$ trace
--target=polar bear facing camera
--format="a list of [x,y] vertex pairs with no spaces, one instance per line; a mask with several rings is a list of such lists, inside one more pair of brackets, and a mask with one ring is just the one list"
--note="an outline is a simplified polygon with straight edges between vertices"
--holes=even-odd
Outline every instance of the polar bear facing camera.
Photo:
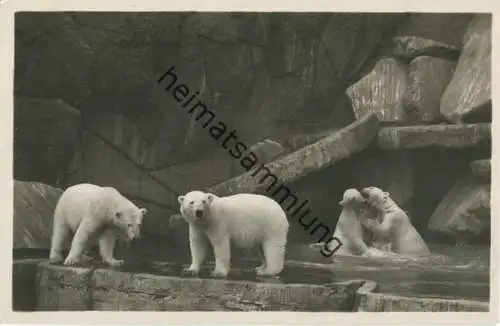
[[49,261],[55,263],[63,261],[62,252],[70,235],[74,234],[68,255],[64,261],[64,265],[75,265],[81,262],[83,253],[89,246],[97,241],[100,256],[104,262],[112,266],[119,266],[124,262],[114,258],[114,250],[116,241],[119,236],[124,235],[125,240],[129,241],[139,237],[143,217],[148,211],[144,208],[139,208],[112,187],[102,187],[87,183],[72,186],[66,189],[59,199],[54,212],[53,231]]
[[215,260],[215,268],[212,273],[212,277],[226,277],[230,269],[231,252],[230,247],[231,243],[243,249],[250,249],[256,245],[260,245],[264,254],[264,261],[262,265],[256,268],[256,274],[260,276],[275,276],[283,270],[289,224],[285,212],[277,202],[266,196],[254,194],[239,194],[223,197],[219,197],[213,194],[200,191],[193,191],[178,197],[181,215],[189,223],[189,239],[191,254],[191,265],[186,271],[197,275],[205,258],[208,241],[213,245]]

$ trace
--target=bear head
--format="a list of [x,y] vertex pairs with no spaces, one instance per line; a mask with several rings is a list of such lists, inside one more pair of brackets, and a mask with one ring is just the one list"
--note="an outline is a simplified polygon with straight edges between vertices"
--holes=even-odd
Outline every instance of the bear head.
[[126,240],[130,241],[136,239],[140,236],[140,232],[142,221],[144,216],[147,212],[147,209],[143,208],[139,208],[134,205],[130,205],[132,206],[117,209],[114,213],[113,218],[113,224],[122,230],[126,235]]
[[190,223],[194,223],[203,222],[207,215],[210,210],[210,206],[216,196],[210,193],[205,193],[201,191],[192,191],[184,195],[178,196],[178,201],[180,205],[180,211],[183,217],[186,221]]
[[362,204],[366,201],[365,200],[362,195],[357,189],[353,188],[349,188],[344,192],[343,197],[343,199],[338,203],[342,206],[345,206],[350,204],[354,205],[358,204]]
[[369,186],[371,187],[366,187],[361,190],[361,194],[366,201],[369,205],[377,208],[382,207],[383,207],[386,202],[390,197],[389,193],[381,189],[374,186]]

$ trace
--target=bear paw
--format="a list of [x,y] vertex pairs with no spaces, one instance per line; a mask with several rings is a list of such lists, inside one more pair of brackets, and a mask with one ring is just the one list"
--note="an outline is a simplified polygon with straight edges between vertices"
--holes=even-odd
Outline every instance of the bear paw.
[[226,277],[228,273],[228,271],[224,269],[216,269],[210,274],[212,278],[213,277],[217,278]]
[[255,271],[257,276],[272,277],[277,276],[277,273],[270,272],[269,270],[265,269],[260,269]]
[[73,266],[81,263],[81,259],[77,257],[74,257],[68,256],[65,260],[63,264],[67,266]]
[[192,275],[198,275],[200,269],[196,267],[190,266],[189,268],[185,268],[182,270],[183,274]]
[[262,272],[266,267],[266,264],[264,264],[255,268],[255,272],[258,274]]
[[116,267],[120,266],[124,264],[124,261],[122,260],[112,259],[110,259],[106,261],[107,264],[111,266]]

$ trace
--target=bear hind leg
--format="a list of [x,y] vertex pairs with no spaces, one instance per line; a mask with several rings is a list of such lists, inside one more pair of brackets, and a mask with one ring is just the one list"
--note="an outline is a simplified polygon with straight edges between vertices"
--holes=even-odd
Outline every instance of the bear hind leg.
[[99,252],[103,262],[111,266],[121,266],[124,261],[115,259],[114,254],[114,250],[117,238],[116,231],[108,227],[99,237],[98,242]]
[[256,273],[260,273],[261,271],[266,269],[266,260],[265,256],[262,245],[260,248],[259,246],[259,258],[263,261],[262,265],[259,266],[255,268]]
[[82,260],[82,255],[92,237],[100,227],[102,222],[97,221],[89,217],[84,217],[81,222],[74,236],[72,241],[71,246],[69,253],[64,262],[64,265],[74,265],[79,264]]
[[279,274],[283,270],[286,246],[286,242],[273,240],[266,240],[263,245],[263,249],[266,261],[265,268],[256,270],[258,276],[275,276]]

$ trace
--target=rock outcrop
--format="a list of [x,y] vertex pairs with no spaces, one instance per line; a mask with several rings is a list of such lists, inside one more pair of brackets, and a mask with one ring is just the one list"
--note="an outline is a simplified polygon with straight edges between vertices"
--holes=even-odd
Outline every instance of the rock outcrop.
[[484,159],[480,160],[472,161],[470,164],[473,175],[480,178],[490,179],[491,177],[491,159]]
[[43,184],[35,182],[26,182],[14,180],[14,213],[13,222],[14,226],[13,243],[13,249],[50,249],[50,244],[52,236],[52,224],[54,209],[63,190]]
[[440,111],[450,122],[457,123],[462,122],[473,114],[476,115],[480,114],[491,115],[491,106],[489,102],[491,101],[491,82],[492,24],[491,15],[479,15],[471,22],[469,27],[463,38],[463,47],[453,78],[447,87],[442,97]]
[[467,243],[475,237],[490,236],[486,231],[489,230],[490,222],[490,184],[480,181],[469,172],[461,178],[460,178],[444,197],[429,220],[428,229],[434,232],[439,232],[447,234],[452,234],[455,238],[458,244]]

